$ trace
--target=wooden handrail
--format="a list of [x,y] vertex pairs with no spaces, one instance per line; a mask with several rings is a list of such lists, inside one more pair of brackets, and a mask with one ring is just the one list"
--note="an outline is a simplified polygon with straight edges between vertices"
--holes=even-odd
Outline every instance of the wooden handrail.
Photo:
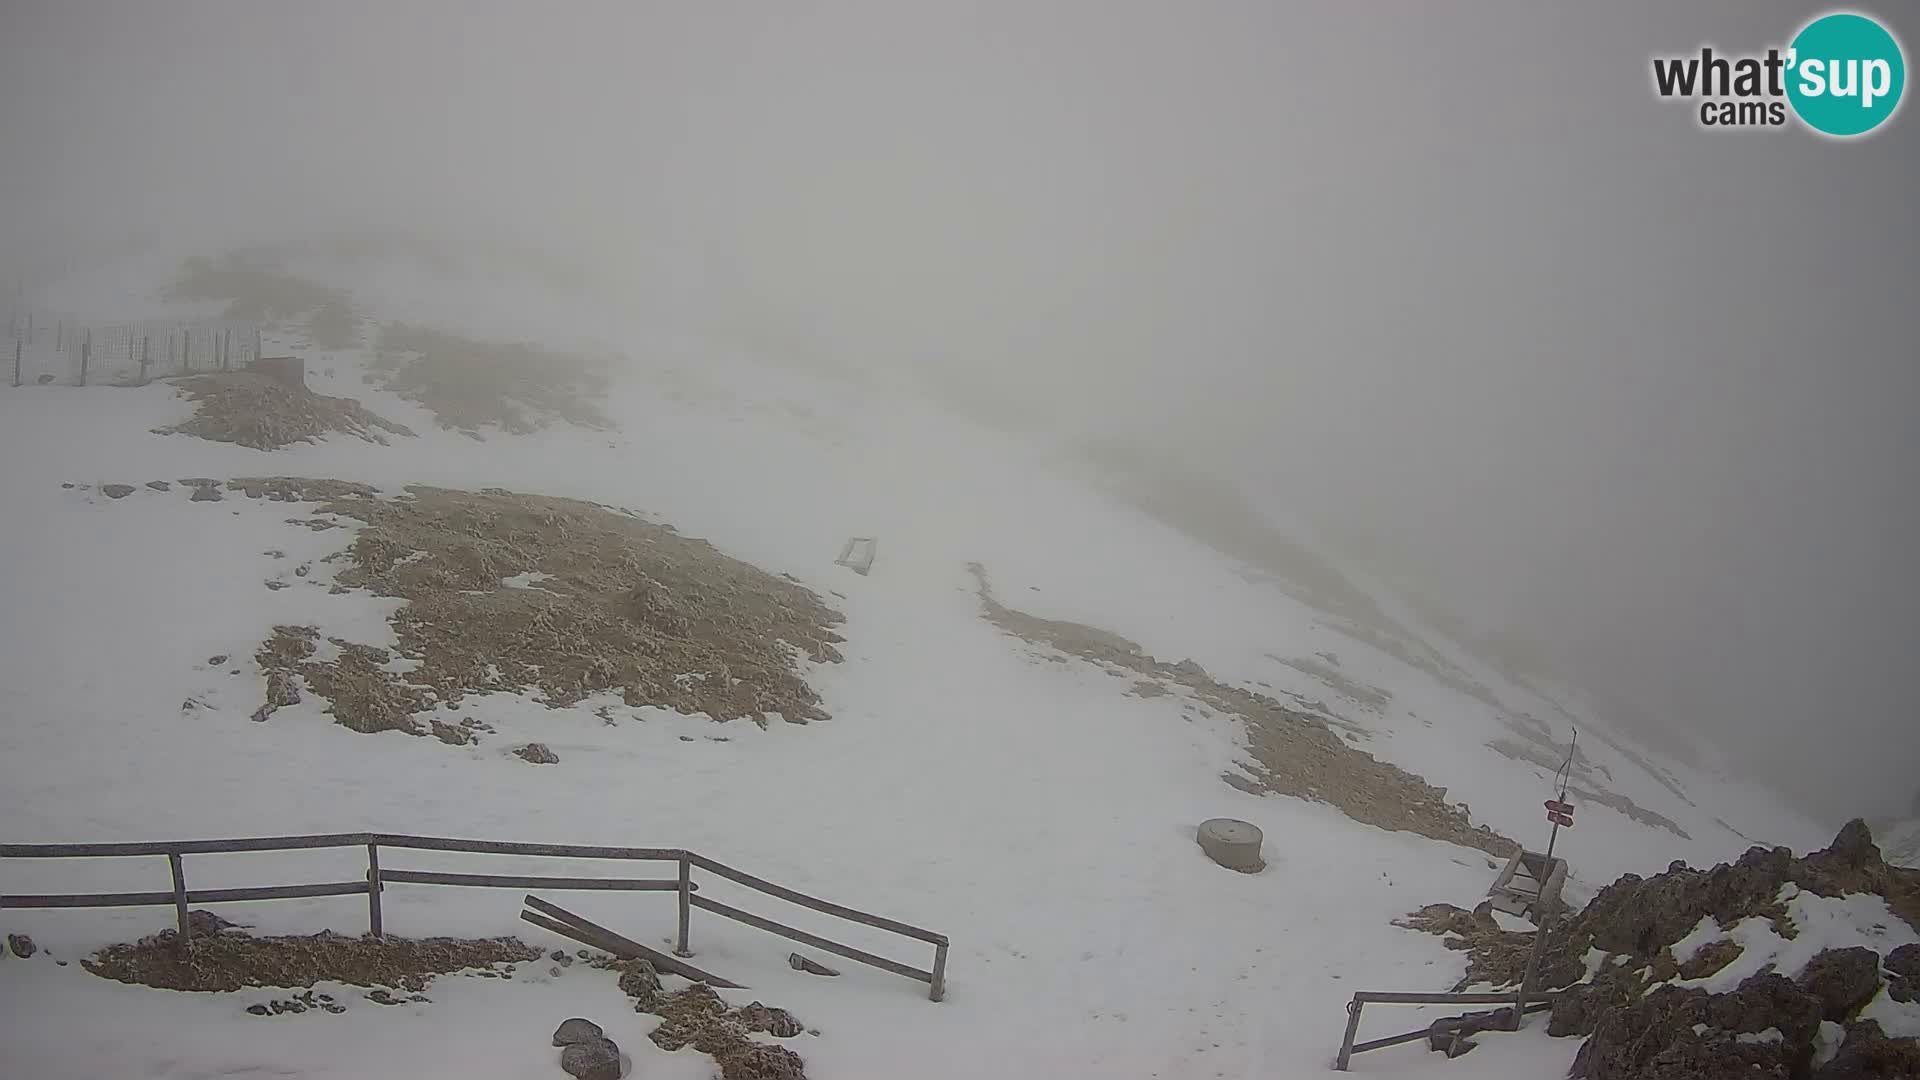
[[[930,930],[835,903],[770,882],[686,849],[529,843],[370,832],[357,832],[203,840],[93,843],[0,844],[0,858],[43,859],[166,856],[174,883],[171,892],[0,895],[0,908],[174,906],[183,946],[190,934],[188,904],[349,895],[368,895],[370,933],[382,936],[381,894],[386,883],[427,884],[456,886],[676,892],[679,899],[679,922],[675,953],[687,957],[690,911],[696,907],[930,984],[934,1001],[943,999],[949,938]],[[184,855],[321,849],[359,846],[367,848],[368,867],[365,881],[196,891],[185,887]],[[690,877],[695,865],[745,887],[834,917],[935,945],[934,969],[925,971],[814,935],[696,894],[700,888]],[[473,874],[381,868],[380,847],[516,856],[678,862],[678,879],[603,878]]]

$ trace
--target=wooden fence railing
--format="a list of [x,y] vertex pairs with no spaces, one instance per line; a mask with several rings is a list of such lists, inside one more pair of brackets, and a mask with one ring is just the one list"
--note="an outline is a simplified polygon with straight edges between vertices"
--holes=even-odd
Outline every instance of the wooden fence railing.
[[1363,1007],[1367,1004],[1408,1004],[1505,1005],[1515,1009],[1511,1022],[1517,1030],[1521,1015],[1550,1007],[1559,992],[1534,993],[1526,992],[1475,993],[1471,992],[1379,992],[1361,991],[1354,994],[1347,1007],[1348,1019],[1342,1044],[1334,1063],[1334,1071],[1347,1071],[1352,1055],[1414,1041],[1471,1022],[1458,1018],[1437,1020],[1427,1026],[1409,1032],[1356,1043]]
[[[677,956],[689,956],[690,913],[695,907],[929,985],[931,1001],[944,999],[947,936],[800,893],[684,849],[542,844],[442,838],[380,833],[345,833],[297,836],[162,842],[0,845],[0,858],[32,859],[166,856],[173,883],[170,891],[81,894],[0,894],[0,909],[141,906],[174,906],[181,941],[189,941],[189,905],[351,895],[368,896],[370,933],[384,936],[380,897],[388,884],[427,884],[444,886],[674,892],[678,898]],[[189,855],[360,847],[367,851],[366,880],[266,887],[189,890],[183,860]],[[691,871],[696,867],[758,892],[841,919],[934,945],[933,967],[926,971],[803,931],[700,895]],[[675,878],[567,877],[431,872],[381,867],[381,848],[583,859],[602,859],[677,863]]]

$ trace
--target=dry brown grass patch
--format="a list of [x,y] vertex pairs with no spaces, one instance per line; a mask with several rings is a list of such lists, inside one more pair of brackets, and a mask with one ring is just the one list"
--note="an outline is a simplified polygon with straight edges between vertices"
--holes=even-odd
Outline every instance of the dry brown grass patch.
[[606,393],[607,380],[603,371],[587,358],[526,343],[484,342],[444,331],[391,323],[380,330],[377,379],[387,388],[431,410],[441,426],[476,436],[489,426],[511,434],[525,434],[556,420],[588,428],[603,429],[615,426],[595,402]]
[[[310,627],[279,627],[256,655],[263,670],[295,673],[330,703],[338,722],[359,731],[402,730],[425,735],[430,727],[416,715],[484,691],[537,692],[545,704],[562,708],[600,692],[619,692],[628,706],[653,705],[725,720],[746,717],[764,725],[773,713],[795,724],[828,717],[797,667],[798,661],[836,662],[840,616],[806,588],[723,554],[709,544],[627,513],[573,499],[414,487],[407,498],[384,500],[358,485],[276,478],[232,482],[264,497],[319,501],[317,512],[364,523],[336,580],[343,586],[409,601],[389,619],[400,642],[393,651],[336,640],[337,658],[317,661],[318,633]],[[402,675],[387,669],[396,656],[416,664]],[[526,586],[505,584],[523,574]]]
[[80,963],[90,973],[120,982],[186,991],[231,991],[249,987],[311,987],[320,980],[421,991],[435,975],[540,959],[540,951],[514,938],[476,939],[438,938],[425,939],[350,937],[330,932],[294,937],[257,937],[198,920],[188,949],[180,949],[177,931],[167,930],[132,943],[107,946]]
[[1194,698],[1216,710],[1243,720],[1253,761],[1246,765],[1248,775],[1228,774],[1222,779],[1249,792],[1290,795],[1331,804],[1353,819],[1385,829],[1409,832],[1506,856],[1518,848],[1513,842],[1483,827],[1473,827],[1466,810],[1446,802],[1444,790],[1344,743],[1324,719],[1286,707],[1271,697],[1218,682],[1189,659],[1170,665],[1145,654],[1138,645],[1116,634],[1082,624],[1045,619],[1005,607],[996,600],[980,564],[968,564],[977,584],[984,617],[1007,633],[1067,655],[1185,689]]
[[316,440],[328,434],[342,433],[385,446],[387,434],[413,437],[414,431],[382,418],[353,399],[321,395],[250,371],[235,371],[189,377],[177,383],[197,407],[194,417],[180,424],[156,430],[163,434],[178,433],[265,450]]

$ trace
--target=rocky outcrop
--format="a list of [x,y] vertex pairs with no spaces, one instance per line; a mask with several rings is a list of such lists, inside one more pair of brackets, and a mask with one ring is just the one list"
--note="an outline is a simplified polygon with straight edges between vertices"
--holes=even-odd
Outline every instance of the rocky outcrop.
[[1822,1002],[1824,1019],[1840,1022],[1853,1015],[1879,992],[1881,958],[1873,949],[1861,946],[1826,950],[1812,958],[1798,980],[1799,985]]
[[[1765,918],[1779,937],[1792,940],[1801,932],[1787,903],[1797,891],[1826,897],[1872,893],[1909,924],[1920,918],[1920,884],[1911,871],[1886,865],[1862,821],[1847,824],[1828,847],[1797,858],[1787,848],[1752,848],[1736,862],[1698,871],[1677,862],[1651,879],[1629,874],[1603,889],[1586,908],[1551,931],[1540,967],[1542,988],[1566,988],[1553,1005],[1547,1031],[1554,1036],[1587,1036],[1569,1075],[1579,1080],[1852,1080],[1868,1077],[1920,1076],[1920,1040],[1890,1036],[1860,1014],[1883,992],[1896,1003],[1920,1000],[1920,945],[1904,945],[1881,956],[1877,937],[1819,952],[1795,970],[1777,970],[1771,962],[1727,992],[1724,984],[1682,985],[1681,980],[1707,980],[1768,939],[1720,937],[1677,957],[1672,946],[1703,928],[1731,928],[1745,919]],[[1534,934],[1505,932],[1477,914],[1438,904],[1413,914],[1399,924],[1448,936],[1448,946],[1470,952],[1469,982],[1496,987],[1517,985]],[[1595,950],[1606,955],[1591,977],[1578,982]]]
[[1869,1020],[1852,1026],[1836,1056],[1812,1072],[1810,1080],[1889,1080],[1893,1078],[1920,1077],[1920,1042],[1910,1038],[1895,1039],[1887,1037],[1877,1022]]
[[1889,995],[1897,1002],[1908,1003],[1920,1001],[1920,944],[1908,944],[1900,947],[1887,954],[1883,962],[1887,974]]
[[1711,995],[1699,989],[1663,986],[1627,1008],[1604,1013],[1578,1053],[1569,1076],[1579,1080],[1757,1080],[1763,1076],[1785,1080],[1804,1073],[1820,1021],[1820,1001],[1782,976],[1772,973],[1753,976],[1731,994]]

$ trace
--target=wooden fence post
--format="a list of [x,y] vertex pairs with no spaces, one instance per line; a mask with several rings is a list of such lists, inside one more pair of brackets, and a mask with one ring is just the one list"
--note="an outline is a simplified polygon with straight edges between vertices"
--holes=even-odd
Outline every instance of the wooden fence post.
[[229,370],[231,365],[231,328],[227,328],[223,334],[223,339],[221,365],[222,370]]
[[1348,1019],[1341,1048],[1334,1063],[1334,1071],[1348,1071],[1353,1046],[1357,1033],[1363,1006],[1357,994],[1347,1005]]
[[79,384],[84,387],[87,382],[88,369],[91,355],[91,333],[90,328],[82,345]]
[[383,925],[381,899],[383,887],[378,858],[378,849],[376,844],[369,843],[367,847],[368,855],[369,910],[370,932],[375,939],[383,938]]
[[64,353],[64,320],[57,322],[56,341],[56,352]]
[[188,947],[190,932],[190,924],[182,856],[177,853],[169,853],[168,857],[173,883],[173,892],[180,946],[183,950]]
[[22,362],[22,343],[16,338],[12,385],[16,387],[20,387],[22,380],[21,372]]
[[139,366],[142,382],[145,383],[149,381],[150,355],[150,336],[143,335],[141,341]]
[[942,943],[936,946],[935,960],[932,968],[929,1000],[936,1002],[943,1001],[945,992],[945,971],[949,945]]
[[683,852],[679,860],[678,919],[678,935],[675,955],[684,958],[694,956],[689,947],[691,897],[690,858]]
[[192,354],[191,331],[190,327],[183,330],[182,370],[188,372],[192,371]]

